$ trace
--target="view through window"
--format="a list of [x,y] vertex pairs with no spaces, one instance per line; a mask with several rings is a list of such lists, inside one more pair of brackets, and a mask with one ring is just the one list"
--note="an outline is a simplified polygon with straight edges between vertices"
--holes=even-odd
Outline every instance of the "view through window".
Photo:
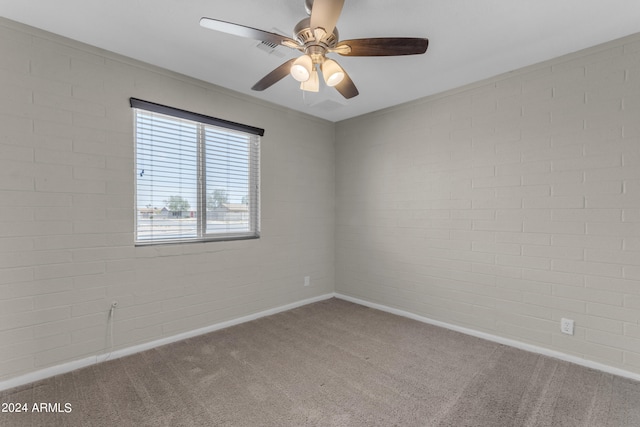
[[226,240],[259,237],[259,152],[262,130],[131,98],[135,116],[136,170],[136,243],[141,244],[212,240]]

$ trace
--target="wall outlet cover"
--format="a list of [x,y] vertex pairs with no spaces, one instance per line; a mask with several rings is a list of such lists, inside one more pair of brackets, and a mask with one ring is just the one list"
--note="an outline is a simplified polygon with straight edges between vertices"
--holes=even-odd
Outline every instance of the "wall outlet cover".
[[574,320],[565,318],[561,318],[561,332],[565,334],[572,335],[574,334]]

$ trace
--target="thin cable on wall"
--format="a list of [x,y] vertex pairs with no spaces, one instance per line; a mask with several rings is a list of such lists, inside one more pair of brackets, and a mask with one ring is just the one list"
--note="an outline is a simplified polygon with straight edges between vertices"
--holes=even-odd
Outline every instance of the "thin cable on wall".
[[106,362],[111,357],[114,343],[113,336],[113,326],[115,310],[117,306],[118,302],[113,302],[111,305],[108,317],[107,327],[108,345],[105,349],[109,351],[105,357],[103,361],[96,361],[99,363]]

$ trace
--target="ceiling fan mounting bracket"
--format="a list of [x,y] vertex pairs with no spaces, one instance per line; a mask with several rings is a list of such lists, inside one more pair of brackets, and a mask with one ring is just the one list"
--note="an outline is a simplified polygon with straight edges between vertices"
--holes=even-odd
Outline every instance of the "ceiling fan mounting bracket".
[[313,0],[305,0],[305,8],[307,15],[311,16],[311,13],[313,5]]

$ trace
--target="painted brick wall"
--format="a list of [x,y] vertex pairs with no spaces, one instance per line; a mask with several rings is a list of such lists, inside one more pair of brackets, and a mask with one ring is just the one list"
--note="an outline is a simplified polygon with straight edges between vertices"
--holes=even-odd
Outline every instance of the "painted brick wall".
[[[336,228],[336,292],[410,311],[426,317],[567,353],[634,372],[640,372],[640,34],[409,104],[339,123],[336,128]],[[561,335],[559,326],[561,317],[575,319],[575,336]]]
[[[334,125],[5,20],[0,23],[0,380],[104,352],[107,344],[107,313],[112,300],[119,300],[114,332],[116,350],[333,291],[393,306],[436,319],[568,353],[640,373],[640,36],[632,37],[437,96]],[[262,149],[262,239],[251,241],[134,248],[133,159],[131,96],[266,128]],[[561,316],[576,320],[576,335],[571,337],[558,333]],[[301,287],[304,275],[311,275],[311,288]]]
[[[106,352],[108,311],[112,300],[118,300],[114,329],[114,349],[127,347],[331,292],[334,288],[334,125],[200,82],[8,21],[0,20],[0,380],[52,366]],[[134,247],[134,190],[133,115],[127,100],[135,97],[266,129],[262,144],[262,239],[249,241]],[[311,276],[311,287],[302,287],[305,275]]]

